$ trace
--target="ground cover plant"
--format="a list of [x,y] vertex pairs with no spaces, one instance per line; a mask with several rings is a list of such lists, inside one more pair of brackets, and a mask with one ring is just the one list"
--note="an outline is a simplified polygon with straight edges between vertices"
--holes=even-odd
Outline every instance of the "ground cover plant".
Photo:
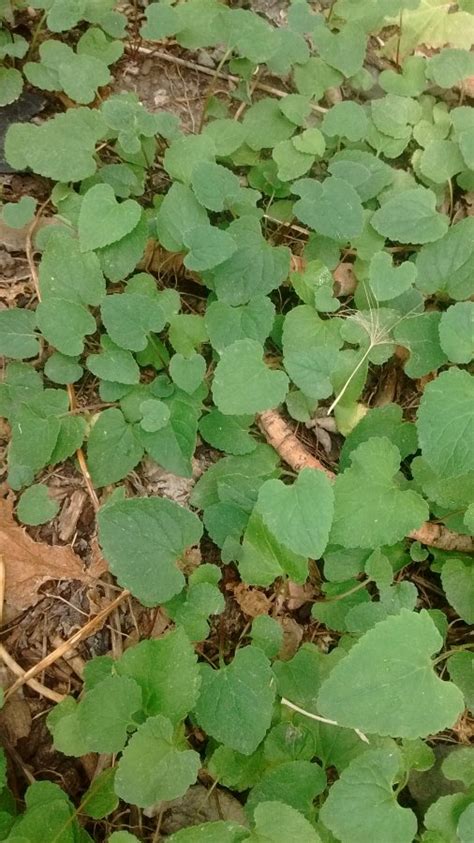
[[[0,0],[0,104],[17,111],[4,136],[4,164],[27,178],[25,190],[2,189],[1,230],[19,235],[27,273],[2,285],[0,352],[5,360],[0,395],[6,465],[1,504],[0,613],[4,608],[0,778],[0,840],[21,843],[273,841],[277,843],[470,843],[474,821],[474,658],[470,626],[474,619],[474,388],[473,383],[474,191],[473,0],[343,0],[282,4],[277,22],[255,3],[248,9],[211,0],[117,4],[111,0]],[[200,75],[200,100],[185,126],[174,107],[148,107],[120,82],[124,68],[142,69],[144,61],[161,61]],[[53,580],[52,596],[76,612],[63,634],[32,661],[20,632],[50,594],[43,588]],[[20,705],[47,733],[52,760],[35,770],[24,760],[25,744],[11,740],[12,713]],[[20,108],[33,91],[41,96],[43,112],[28,123]],[[77,771],[74,787],[61,770]]]

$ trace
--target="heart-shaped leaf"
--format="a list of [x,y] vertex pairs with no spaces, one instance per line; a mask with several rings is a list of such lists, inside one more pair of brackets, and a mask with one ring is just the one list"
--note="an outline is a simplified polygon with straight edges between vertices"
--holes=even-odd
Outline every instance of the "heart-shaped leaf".
[[324,551],[328,541],[334,506],[334,494],[330,480],[323,473],[310,468],[306,468],[301,471],[296,480],[290,487],[276,479],[268,480],[260,489],[258,501],[258,509],[266,525],[279,541],[295,553],[318,559]]
[[143,415],[140,424],[145,432],[153,433],[165,427],[169,420],[170,416],[170,409],[164,402],[157,399],[147,399],[141,403],[140,410]]
[[120,240],[132,231],[138,223],[141,215],[141,206],[133,200],[129,199],[121,203],[117,202],[113,188],[106,184],[98,184],[89,189],[83,199],[79,216],[78,226],[80,247],[83,252],[103,247]]
[[314,179],[302,179],[293,185],[294,192],[301,197],[294,205],[295,214],[304,224],[308,225],[320,234],[334,240],[349,240],[361,234],[363,227],[363,218],[362,205],[358,194],[352,185],[345,180],[334,177],[330,177],[322,183]]
[[259,412],[275,407],[283,401],[288,389],[288,377],[282,372],[269,369],[262,360],[264,348],[257,342],[249,339],[236,341],[225,349],[215,371],[213,386],[213,394],[216,405],[221,412],[228,415]]
[[174,355],[171,359],[169,368],[171,377],[177,386],[189,394],[193,394],[203,380],[206,370],[206,362],[202,355],[196,353],[188,358],[179,353]]

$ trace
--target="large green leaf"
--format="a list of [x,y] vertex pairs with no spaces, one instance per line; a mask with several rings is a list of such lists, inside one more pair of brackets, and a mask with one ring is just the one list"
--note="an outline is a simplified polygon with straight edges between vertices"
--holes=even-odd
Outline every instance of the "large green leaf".
[[473,217],[468,217],[448,229],[442,238],[435,243],[424,246],[417,255],[416,265],[418,270],[417,287],[424,293],[447,292],[450,297],[457,300],[468,299],[474,292],[474,221]]
[[68,231],[62,228],[50,232],[43,253],[39,269],[39,283],[42,299],[53,298],[58,298],[93,306],[99,305],[105,295],[105,281],[100,266],[99,260],[94,252],[85,252],[81,251],[78,240]]
[[474,377],[467,372],[454,367],[441,373],[438,378],[427,385],[422,396],[418,413],[417,426],[418,435],[423,457],[429,465],[440,477],[449,478],[458,476],[474,470],[474,452],[470,443],[468,433],[474,422]]
[[134,716],[141,710],[142,696],[139,686],[132,680],[126,677],[110,676],[99,683],[87,693],[77,708],[77,718],[80,731],[90,751],[103,752],[117,752],[124,748],[127,738],[129,729],[134,723]]
[[139,204],[133,200],[128,199],[121,203],[117,202],[113,188],[106,184],[98,184],[88,190],[82,201],[78,224],[79,240],[81,251],[89,251],[106,246],[120,240],[132,231],[140,221],[141,209]]
[[226,745],[245,755],[251,755],[263,739],[270,725],[275,694],[274,681],[269,661],[261,650],[251,645],[237,651],[231,663],[217,671],[206,665],[202,665],[202,688],[195,710],[197,721],[208,734]]
[[131,292],[124,295],[110,295],[105,298],[101,306],[101,314],[103,323],[110,337],[115,344],[123,348],[133,351],[141,351],[146,348],[149,332],[160,332],[165,324],[165,314],[158,299],[154,299],[149,296]]
[[288,388],[288,378],[283,372],[269,369],[262,359],[263,347],[253,339],[238,340],[224,350],[215,371],[212,390],[215,403],[219,410],[225,414],[234,415],[245,413],[255,413],[278,406],[285,398]]
[[351,466],[335,479],[335,512],[330,541],[348,548],[373,548],[398,541],[413,530],[418,529],[429,514],[428,506],[418,494],[410,490],[402,491],[396,478],[400,463],[400,451],[386,437],[374,437],[358,446],[351,454]]
[[99,538],[103,551],[112,571],[123,586],[128,587],[143,604],[149,606],[166,601],[179,592],[184,584],[184,576],[175,564],[185,549],[199,541],[203,528],[197,516],[172,501],[156,497],[126,500],[114,503],[101,509],[98,516]]
[[452,726],[464,707],[463,695],[455,685],[440,680],[434,670],[431,656],[442,647],[442,639],[428,613],[423,610],[419,615],[403,608],[398,615],[389,616],[364,634],[343,659],[335,666],[328,679],[323,683],[318,699],[318,713],[337,721],[340,725],[359,729],[371,733],[409,738],[424,737]]
[[334,783],[321,810],[320,816],[324,823],[342,843],[365,843],[370,839],[379,840],[385,843],[412,843],[417,830],[417,819],[413,811],[398,804],[394,786],[399,781],[401,760],[400,753],[380,749],[372,749],[355,758],[343,772],[339,780]]

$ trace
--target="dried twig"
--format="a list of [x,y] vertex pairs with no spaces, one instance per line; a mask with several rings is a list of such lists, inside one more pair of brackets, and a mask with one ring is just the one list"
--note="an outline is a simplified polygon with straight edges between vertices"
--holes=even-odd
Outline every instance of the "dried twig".
[[[331,479],[335,477],[334,473],[323,465],[317,458],[310,453],[293,432],[291,428],[275,409],[260,414],[257,419],[259,426],[267,441],[279,454],[282,459],[297,472],[306,467],[322,471]],[[474,538],[456,533],[441,525],[426,521],[419,529],[411,532],[407,537],[423,544],[444,550],[470,553],[474,552]]]
[[93,631],[102,626],[106,618],[123,602],[130,596],[129,590],[125,590],[120,593],[116,599],[109,604],[90,620],[80,629],[35,665],[28,670],[9,687],[5,694],[5,699],[7,699],[19,688],[65,655],[68,651],[72,649],[81,641],[90,636]]

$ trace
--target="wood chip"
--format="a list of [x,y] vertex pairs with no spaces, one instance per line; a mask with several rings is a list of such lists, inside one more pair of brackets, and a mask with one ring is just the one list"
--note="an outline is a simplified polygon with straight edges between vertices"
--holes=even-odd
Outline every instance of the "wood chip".
[[70,497],[66,498],[58,519],[58,534],[61,541],[66,542],[71,540],[76,530],[77,524],[87,497],[86,491],[78,489],[72,493]]

